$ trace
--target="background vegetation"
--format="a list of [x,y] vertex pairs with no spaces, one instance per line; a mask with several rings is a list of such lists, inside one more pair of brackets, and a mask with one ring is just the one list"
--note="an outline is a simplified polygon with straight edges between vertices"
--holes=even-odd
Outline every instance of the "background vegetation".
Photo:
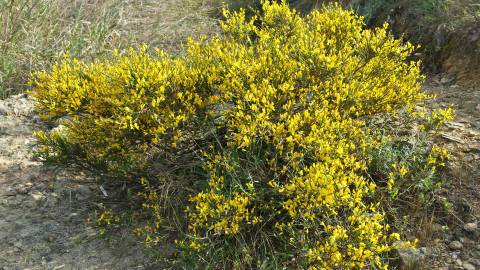
[[172,4],[165,1],[151,1],[97,0],[93,1],[77,0],[70,1],[64,0],[0,0],[0,98],[10,94],[21,92],[28,88],[28,79],[32,71],[48,69],[54,63],[63,57],[64,52],[68,51],[71,56],[87,60],[91,60],[111,55],[113,49],[123,50],[130,46],[146,43],[171,50],[175,49],[189,36],[196,36],[215,32],[217,28],[216,19],[210,15],[219,14],[220,4],[212,5],[208,4],[204,1],[190,0],[180,0]]
[[[114,48],[124,49],[131,45],[147,43],[153,46],[175,50],[187,37],[218,32],[218,20],[222,6],[228,6],[234,9],[245,7],[247,11],[259,6],[259,1],[253,0],[230,1],[212,0],[181,0],[172,4],[167,1],[136,1],[118,0],[94,1],[76,0],[72,1],[58,0],[1,0],[0,5],[0,97],[26,90],[29,76],[32,71],[40,70],[50,67],[52,63],[61,58],[66,49],[71,55],[83,59],[92,59],[105,56]],[[467,78],[477,71],[480,39],[480,7],[476,0],[403,0],[399,1],[387,0],[351,0],[341,2],[365,17],[368,25],[377,26],[388,20],[397,36],[404,35],[411,41],[424,47],[422,59],[426,61],[431,71],[449,71]],[[330,1],[291,0],[290,5],[307,12]]]
[[[366,18],[366,22],[370,27],[382,25],[386,20],[391,25],[391,29],[397,37],[402,37],[423,47],[417,51],[417,56],[424,61],[426,72],[447,72],[452,76],[462,80],[466,83],[475,83],[475,79],[480,73],[480,16],[480,6],[477,0],[350,0],[348,1],[340,1],[346,8],[350,8]],[[328,1],[316,1],[292,0],[292,4],[297,6],[306,12]]]

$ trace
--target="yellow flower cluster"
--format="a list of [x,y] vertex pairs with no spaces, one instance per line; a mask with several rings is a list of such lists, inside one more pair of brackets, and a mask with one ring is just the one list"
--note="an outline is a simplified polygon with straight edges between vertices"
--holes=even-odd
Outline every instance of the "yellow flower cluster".
[[452,107],[444,109],[425,110],[419,110],[413,113],[418,116],[421,121],[419,128],[422,130],[432,130],[437,129],[441,126],[447,121],[453,120],[454,116],[454,111]]
[[[421,80],[419,63],[405,60],[415,48],[389,36],[387,26],[365,31],[362,19],[334,5],[315,11],[303,18],[284,2],[262,1],[262,14],[247,18],[244,11],[232,13],[225,11],[226,20],[222,24],[224,34],[211,39],[189,40],[184,55],[176,58],[159,51],[151,57],[146,47],[115,55],[112,60],[87,64],[68,58],[51,71],[35,74],[33,94],[38,101],[38,108],[45,119],[65,118],[66,130],[40,133],[38,137],[43,146],[39,151],[47,159],[70,154],[70,159],[125,177],[155,177],[159,165],[173,153],[195,153],[194,157],[202,163],[201,169],[206,179],[194,179],[201,189],[187,181],[176,184],[178,189],[189,190],[188,206],[184,206],[188,237],[178,241],[200,254],[198,263],[217,262],[215,267],[235,265],[228,256],[215,260],[204,259],[215,255],[215,251],[209,250],[223,244],[232,247],[229,254],[252,251],[247,256],[259,256],[258,260],[273,260],[283,266],[295,261],[296,267],[314,269],[351,269],[368,267],[387,268],[383,257],[393,248],[392,240],[397,237],[384,222],[384,215],[365,198],[376,189],[376,185],[361,174],[367,166],[366,151],[380,143],[365,123],[369,118],[405,108],[411,109],[426,96],[419,91]],[[146,240],[152,240],[150,233],[160,230],[162,208],[154,204],[160,199],[148,191],[141,193],[145,207],[154,213],[152,225]],[[163,175],[163,182],[179,178],[173,170]],[[269,243],[268,247],[257,247],[255,243]]]
[[450,158],[450,155],[447,150],[441,147],[434,145],[436,146],[433,146],[428,157],[427,161],[429,165],[436,166],[444,167],[445,166],[445,162]]
[[[411,107],[425,96],[419,92],[420,79],[418,64],[404,61],[414,48],[388,36],[386,29],[364,30],[360,19],[337,7],[328,7],[302,18],[285,4],[264,2],[261,23],[256,25],[257,17],[247,20],[242,12],[233,14],[226,13],[227,19],[223,26],[227,36],[206,42],[190,44],[189,58],[201,57],[207,71],[209,87],[222,103],[222,116],[217,123],[227,127],[227,151],[237,152],[240,157],[218,161],[211,171],[222,171],[222,181],[218,181],[206,191],[194,196],[195,209],[190,209],[191,232],[198,239],[217,233],[231,234],[243,227],[243,232],[262,226],[270,226],[289,239],[294,235],[300,239],[295,245],[309,251],[299,256],[307,259],[303,263],[320,269],[337,268],[361,268],[368,264],[382,267],[381,255],[390,249],[382,214],[370,210],[371,206],[364,204],[365,196],[375,189],[375,184],[362,177],[364,150],[374,143],[364,125],[363,118],[383,113],[389,113],[402,107]],[[264,151],[261,156],[264,160],[253,166],[250,156],[258,151]],[[234,208],[228,206],[235,202],[242,193],[247,203]],[[227,170],[225,163],[229,164],[241,168],[232,173]],[[256,218],[264,220],[260,225],[247,222]],[[273,216],[275,221],[270,224],[264,219]],[[238,218],[237,213],[243,213],[244,219]]]
[[[88,64],[66,57],[64,62],[55,65],[51,71],[36,73],[33,82],[35,89],[32,94],[37,100],[39,113],[44,120],[59,120],[68,128],[62,131],[38,132],[38,140],[48,146],[49,137],[63,138],[70,145],[75,145],[78,150],[75,154],[88,163],[127,176],[132,168],[141,166],[146,152],[150,150],[152,145],[162,145],[175,147],[181,140],[182,134],[178,126],[195,113],[204,102],[195,89],[200,71],[187,67],[185,62],[175,59],[158,50],[155,57],[150,56],[145,45],[138,52],[132,49],[124,56],[116,52],[111,60]],[[48,159],[51,148],[39,149],[43,155]]]

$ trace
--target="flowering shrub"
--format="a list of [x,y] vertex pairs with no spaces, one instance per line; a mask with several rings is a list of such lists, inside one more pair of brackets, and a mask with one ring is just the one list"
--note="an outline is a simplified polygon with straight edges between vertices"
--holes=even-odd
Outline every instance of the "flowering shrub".
[[365,177],[371,151],[382,145],[384,135],[367,124],[375,117],[394,115],[400,108],[412,113],[416,103],[426,98],[419,90],[422,79],[418,63],[406,60],[415,47],[392,38],[387,32],[387,26],[366,31],[361,19],[337,6],[328,6],[303,18],[285,4],[264,1],[262,13],[247,20],[244,12],[225,12],[226,20],[221,24],[225,33],[210,40],[189,41],[184,55],[174,58],[158,50],[153,57],[146,47],[115,55],[112,60],[88,64],[67,58],[48,72],[37,73],[33,81],[39,111],[45,120],[60,119],[65,128],[39,132],[39,157],[47,161],[71,162],[118,178],[127,179],[140,190],[137,195],[152,218],[146,226],[135,231],[153,245],[162,241],[162,224],[170,224],[169,216],[181,217],[177,230],[184,233],[176,242],[181,251],[178,261],[211,268],[263,268],[354,269],[368,267],[387,268],[386,256],[400,236],[391,230],[377,202],[370,200],[377,187],[376,181]]

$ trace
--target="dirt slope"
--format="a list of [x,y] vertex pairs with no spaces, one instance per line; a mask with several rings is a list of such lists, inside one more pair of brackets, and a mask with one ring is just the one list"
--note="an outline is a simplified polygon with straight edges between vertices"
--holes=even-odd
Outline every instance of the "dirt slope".
[[456,118],[451,122],[446,124],[446,129],[438,135],[437,140],[446,145],[452,155],[447,174],[445,177],[448,184],[442,191],[440,195],[452,203],[450,215],[444,217],[440,216],[435,217],[436,221],[425,228],[428,232],[427,238],[423,244],[429,265],[424,269],[466,269],[470,270],[480,269],[480,232],[478,228],[480,219],[480,88],[462,87],[444,78],[433,78],[425,85],[424,90],[438,96],[435,100],[430,101],[429,106],[433,108],[452,106],[456,109]]

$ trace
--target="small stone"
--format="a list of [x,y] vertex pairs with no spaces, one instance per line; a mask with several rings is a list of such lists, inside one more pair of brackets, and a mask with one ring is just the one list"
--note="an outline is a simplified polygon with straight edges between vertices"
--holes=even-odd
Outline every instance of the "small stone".
[[21,185],[17,187],[17,193],[20,194],[27,194],[29,190],[28,188],[23,185]]
[[43,206],[47,208],[51,208],[55,207],[55,206],[58,202],[59,201],[57,197],[54,197],[50,196],[46,198],[46,201],[45,201]]
[[25,198],[23,195],[17,194],[15,197],[15,201],[14,199],[15,204],[19,205],[20,204],[22,203]]
[[475,155],[471,154],[467,154],[466,156],[465,154],[464,160],[467,162],[471,162],[475,159]]
[[454,78],[444,77],[442,77],[440,81],[440,84],[444,84],[443,85],[451,83],[454,81]]
[[36,201],[39,201],[43,199],[44,198],[46,197],[41,193],[39,192],[32,192],[31,194],[32,198]]
[[45,190],[46,189],[46,185],[44,183],[40,183],[36,185],[36,188],[39,190]]
[[443,236],[443,237],[447,242],[448,240],[448,242],[453,240],[453,235],[448,233],[444,233]]
[[444,231],[444,226],[441,226],[443,225],[437,223],[433,223],[431,227],[432,234],[433,233],[440,233]]
[[50,262],[54,259],[52,257],[47,254],[44,254],[41,258],[43,262]]
[[8,196],[15,196],[16,194],[16,193],[15,189],[11,188],[12,187],[7,187],[5,191],[5,194],[3,195]]
[[19,249],[22,249],[22,245],[21,242],[17,241],[13,243],[13,246]]
[[75,197],[79,200],[84,200],[89,198],[92,194],[92,192],[89,187],[83,185],[79,185],[74,189]]
[[475,232],[478,228],[478,227],[477,223],[466,223],[464,226],[464,230],[468,232]]
[[455,262],[456,265],[462,266],[463,264],[462,260],[460,259],[456,259]]
[[472,264],[480,267],[480,259],[477,259],[473,258],[475,259],[471,259],[468,261]]
[[463,248],[463,244],[461,242],[457,241],[452,241],[451,243],[450,241],[449,247],[450,249],[455,250],[459,250]]
[[412,247],[410,247],[406,248],[398,249],[397,251],[399,255],[401,262],[402,266],[406,269],[416,269],[417,266],[418,268],[420,264],[424,257],[424,256],[419,250]]
[[458,252],[453,252],[449,253],[449,254],[453,260],[456,260],[458,257]]
[[77,216],[78,218],[78,213],[73,212],[75,213],[70,213],[69,217],[68,217],[70,222],[74,221],[76,218]]
[[0,115],[7,115],[10,110],[9,109],[2,101],[0,104]]
[[462,265],[465,270],[476,270],[476,267],[473,265],[467,262],[463,262],[463,264]]
[[55,241],[55,236],[52,234],[50,234],[49,236],[48,234],[47,241],[52,243],[53,242]]
[[54,132],[60,132],[66,128],[65,126],[60,124],[61,125],[59,125],[51,130]]

